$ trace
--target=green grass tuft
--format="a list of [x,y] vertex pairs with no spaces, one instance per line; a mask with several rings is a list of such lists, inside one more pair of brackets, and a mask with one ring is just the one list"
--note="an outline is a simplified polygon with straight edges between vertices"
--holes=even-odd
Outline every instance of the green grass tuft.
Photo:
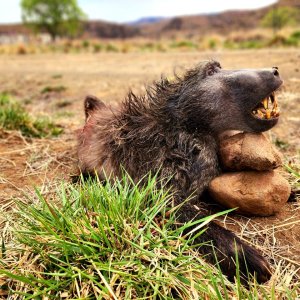
[[58,108],[64,108],[71,105],[72,103],[72,101],[68,100],[61,100],[57,102],[55,106]]
[[63,129],[59,127],[49,120],[48,118],[44,117],[33,119],[25,110],[19,103],[12,101],[10,97],[6,94],[0,94],[0,128],[8,130],[20,130],[23,136],[30,137],[43,138],[41,137],[57,136],[62,133]]
[[175,41],[170,44],[170,48],[182,48],[193,49],[197,49],[198,45],[193,42],[189,40],[182,40],[178,41]]
[[53,92],[60,93],[66,91],[67,88],[64,86],[48,86],[44,87],[41,91],[41,95],[42,94]]
[[[21,295],[25,299],[194,299],[231,299],[236,296],[240,299],[258,299],[260,295],[268,294],[267,299],[275,299],[261,286],[251,283],[248,290],[242,286],[237,275],[236,285],[228,282],[219,269],[207,264],[189,244],[189,240],[182,237],[183,228],[176,228],[172,226],[175,222],[173,213],[166,217],[167,206],[171,200],[171,196],[165,188],[156,189],[156,177],[149,177],[145,185],[134,184],[127,176],[112,184],[108,183],[104,186],[97,180],[82,181],[80,185],[63,184],[50,200],[37,191],[38,204],[32,205],[20,203],[15,230],[17,240],[11,248],[7,245],[2,245],[3,256],[0,266],[0,278],[5,279],[8,295]],[[285,293],[292,298],[296,291],[289,290]],[[205,222],[207,218],[198,223]],[[190,226],[191,222],[184,227]]]
[[288,164],[284,164],[285,169],[287,170],[290,175],[290,182],[291,186],[296,189],[299,195],[300,189],[300,164],[294,163],[286,163]]

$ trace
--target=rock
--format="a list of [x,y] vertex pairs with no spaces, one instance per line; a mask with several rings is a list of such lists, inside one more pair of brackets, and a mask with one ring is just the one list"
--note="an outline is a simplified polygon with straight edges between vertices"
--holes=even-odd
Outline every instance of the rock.
[[224,206],[230,208],[238,208],[237,212],[247,215],[264,216],[269,216],[279,212],[282,207],[288,200],[291,190],[290,186],[287,180],[280,175],[278,171],[265,171],[261,172],[255,171],[245,171],[241,172],[224,173],[212,180],[209,186],[209,193],[215,200]]
[[232,136],[228,136],[223,139],[221,139],[219,152],[221,164],[225,170],[256,170],[260,171],[271,170],[278,167],[282,165],[281,155],[272,145],[269,141],[263,134],[249,133],[239,133]]

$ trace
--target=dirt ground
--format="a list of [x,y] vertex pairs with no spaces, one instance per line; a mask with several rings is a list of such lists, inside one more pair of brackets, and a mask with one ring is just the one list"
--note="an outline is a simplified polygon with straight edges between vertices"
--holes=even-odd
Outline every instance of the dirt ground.
[[[96,95],[106,102],[119,102],[130,88],[139,93],[144,92],[144,86],[159,78],[161,74],[172,76],[174,71],[178,73],[200,61],[213,58],[219,60],[224,68],[260,68],[278,66],[285,83],[278,97],[282,113],[280,124],[269,133],[269,137],[280,147],[286,161],[299,166],[300,136],[300,50],[277,50],[234,51],[224,52],[165,53],[93,54],[50,54],[38,55],[0,56],[0,92],[7,92],[23,104],[32,115],[47,114],[64,128],[64,133],[57,138],[40,139],[25,139],[17,132],[0,131],[0,201],[3,211],[10,211],[16,198],[32,192],[34,186],[40,187],[43,193],[51,192],[62,179],[69,180],[76,164],[75,146],[76,142],[75,131],[85,122],[82,106],[84,97],[88,94]],[[273,264],[275,275],[286,270],[279,265],[283,265],[297,272],[300,267],[300,197],[291,202],[287,203],[281,213],[271,218],[246,218],[232,214],[227,219],[226,226],[232,228],[243,238],[260,248]],[[45,87],[65,87],[65,91],[41,93]],[[0,228],[5,228],[5,219],[0,217]]]

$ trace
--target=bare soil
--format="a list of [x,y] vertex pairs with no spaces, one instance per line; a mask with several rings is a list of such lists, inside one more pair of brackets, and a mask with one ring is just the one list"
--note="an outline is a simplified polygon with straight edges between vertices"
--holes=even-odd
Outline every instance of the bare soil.
[[[55,54],[12,56],[0,56],[0,92],[8,92],[16,99],[22,102],[32,115],[48,115],[64,128],[64,133],[57,138],[37,139],[25,139],[17,132],[0,131],[0,202],[3,210],[10,211],[14,205],[15,199],[33,191],[34,186],[40,187],[44,193],[51,191],[55,184],[63,179],[69,181],[76,165],[76,130],[85,122],[82,106],[84,97],[88,94],[96,95],[106,102],[120,102],[131,88],[137,93],[143,93],[145,86],[160,78],[161,74],[172,77],[174,72],[180,73],[200,61],[213,58],[219,60],[224,68],[260,68],[278,66],[285,83],[278,97],[282,113],[280,124],[268,133],[270,138],[280,146],[286,161],[299,168],[300,134],[300,54],[299,49],[282,50],[267,50],[219,52],[184,53],[76,54]],[[237,232],[240,236],[261,249],[270,260],[275,271],[275,276],[284,271],[279,265],[283,265],[296,271],[300,268],[300,199],[297,195],[292,202],[287,203],[282,211],[275,216],[267,218],[247,218],[233,214],[227,217],[225,225]],[[41,93],[45,87],[59,87],[64,86],[66,91]],[[0,228],[4,227],[5,219],[0,216]]]

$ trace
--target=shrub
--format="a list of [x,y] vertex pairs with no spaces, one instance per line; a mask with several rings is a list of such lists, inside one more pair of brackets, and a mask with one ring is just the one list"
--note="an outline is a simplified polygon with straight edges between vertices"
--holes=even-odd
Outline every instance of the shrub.
[[53,92],[54,92],[58,93],[63,92],[67,89],[65,86],[59,85],[61,86],[48,86],[44,87],[41,91],[42,94]]
[[300,31],[296,31],[294,32],[290,35],[290,39],[291,38],[295,39],[300,40]]
[[241,42],[238,46],[239,48],[244,49],[256,49],[261,48],[263,47],[263,43],[261,41],[257,40],[248,40]]
[[25,46],[23,45],[19,45],[17,48],[17,54],[22,55],[23,55],[27,54],[27,50]]
[[101,52],[103,49],[103,45],[99,44],[94,44],[93,47],[93,51],[96,53]]
[[151,52],[156,50],[156,46],[154,42],[148,42],[146,43],[141,46],[141,50],[143,51],[147,51]]
[[286,40],[286,45],[291,46],[298,46],[300,42],[300,31],[296,31],[292,33]]
[[210,39],[209,42],[209,49],[215,49],[217,45],[217,44],[216,40],[212,39]]
[[273,28],[275,34],[276,32],[282,28],[287,25],[295,25],[297,22],[297,20],[300,10],[296,8],[290,7],[273,7],[273,8],[268,11],[268,12],[263,18],[261,22],[261,25],[265,27],[269,27]]
[[87,40],[83,40],[82,43],[82,47],[86,49],[89,48],[90,44],[91,43]]
[[104,49],[108,52],[119,52],[119,50],[115,45],[109,44],[105,46],[107,47]]
[[280,35],[275,35],[274,37],[270,39],[267,43],[267,46],[277,46],[284,45],[286,42],[286,38]]

